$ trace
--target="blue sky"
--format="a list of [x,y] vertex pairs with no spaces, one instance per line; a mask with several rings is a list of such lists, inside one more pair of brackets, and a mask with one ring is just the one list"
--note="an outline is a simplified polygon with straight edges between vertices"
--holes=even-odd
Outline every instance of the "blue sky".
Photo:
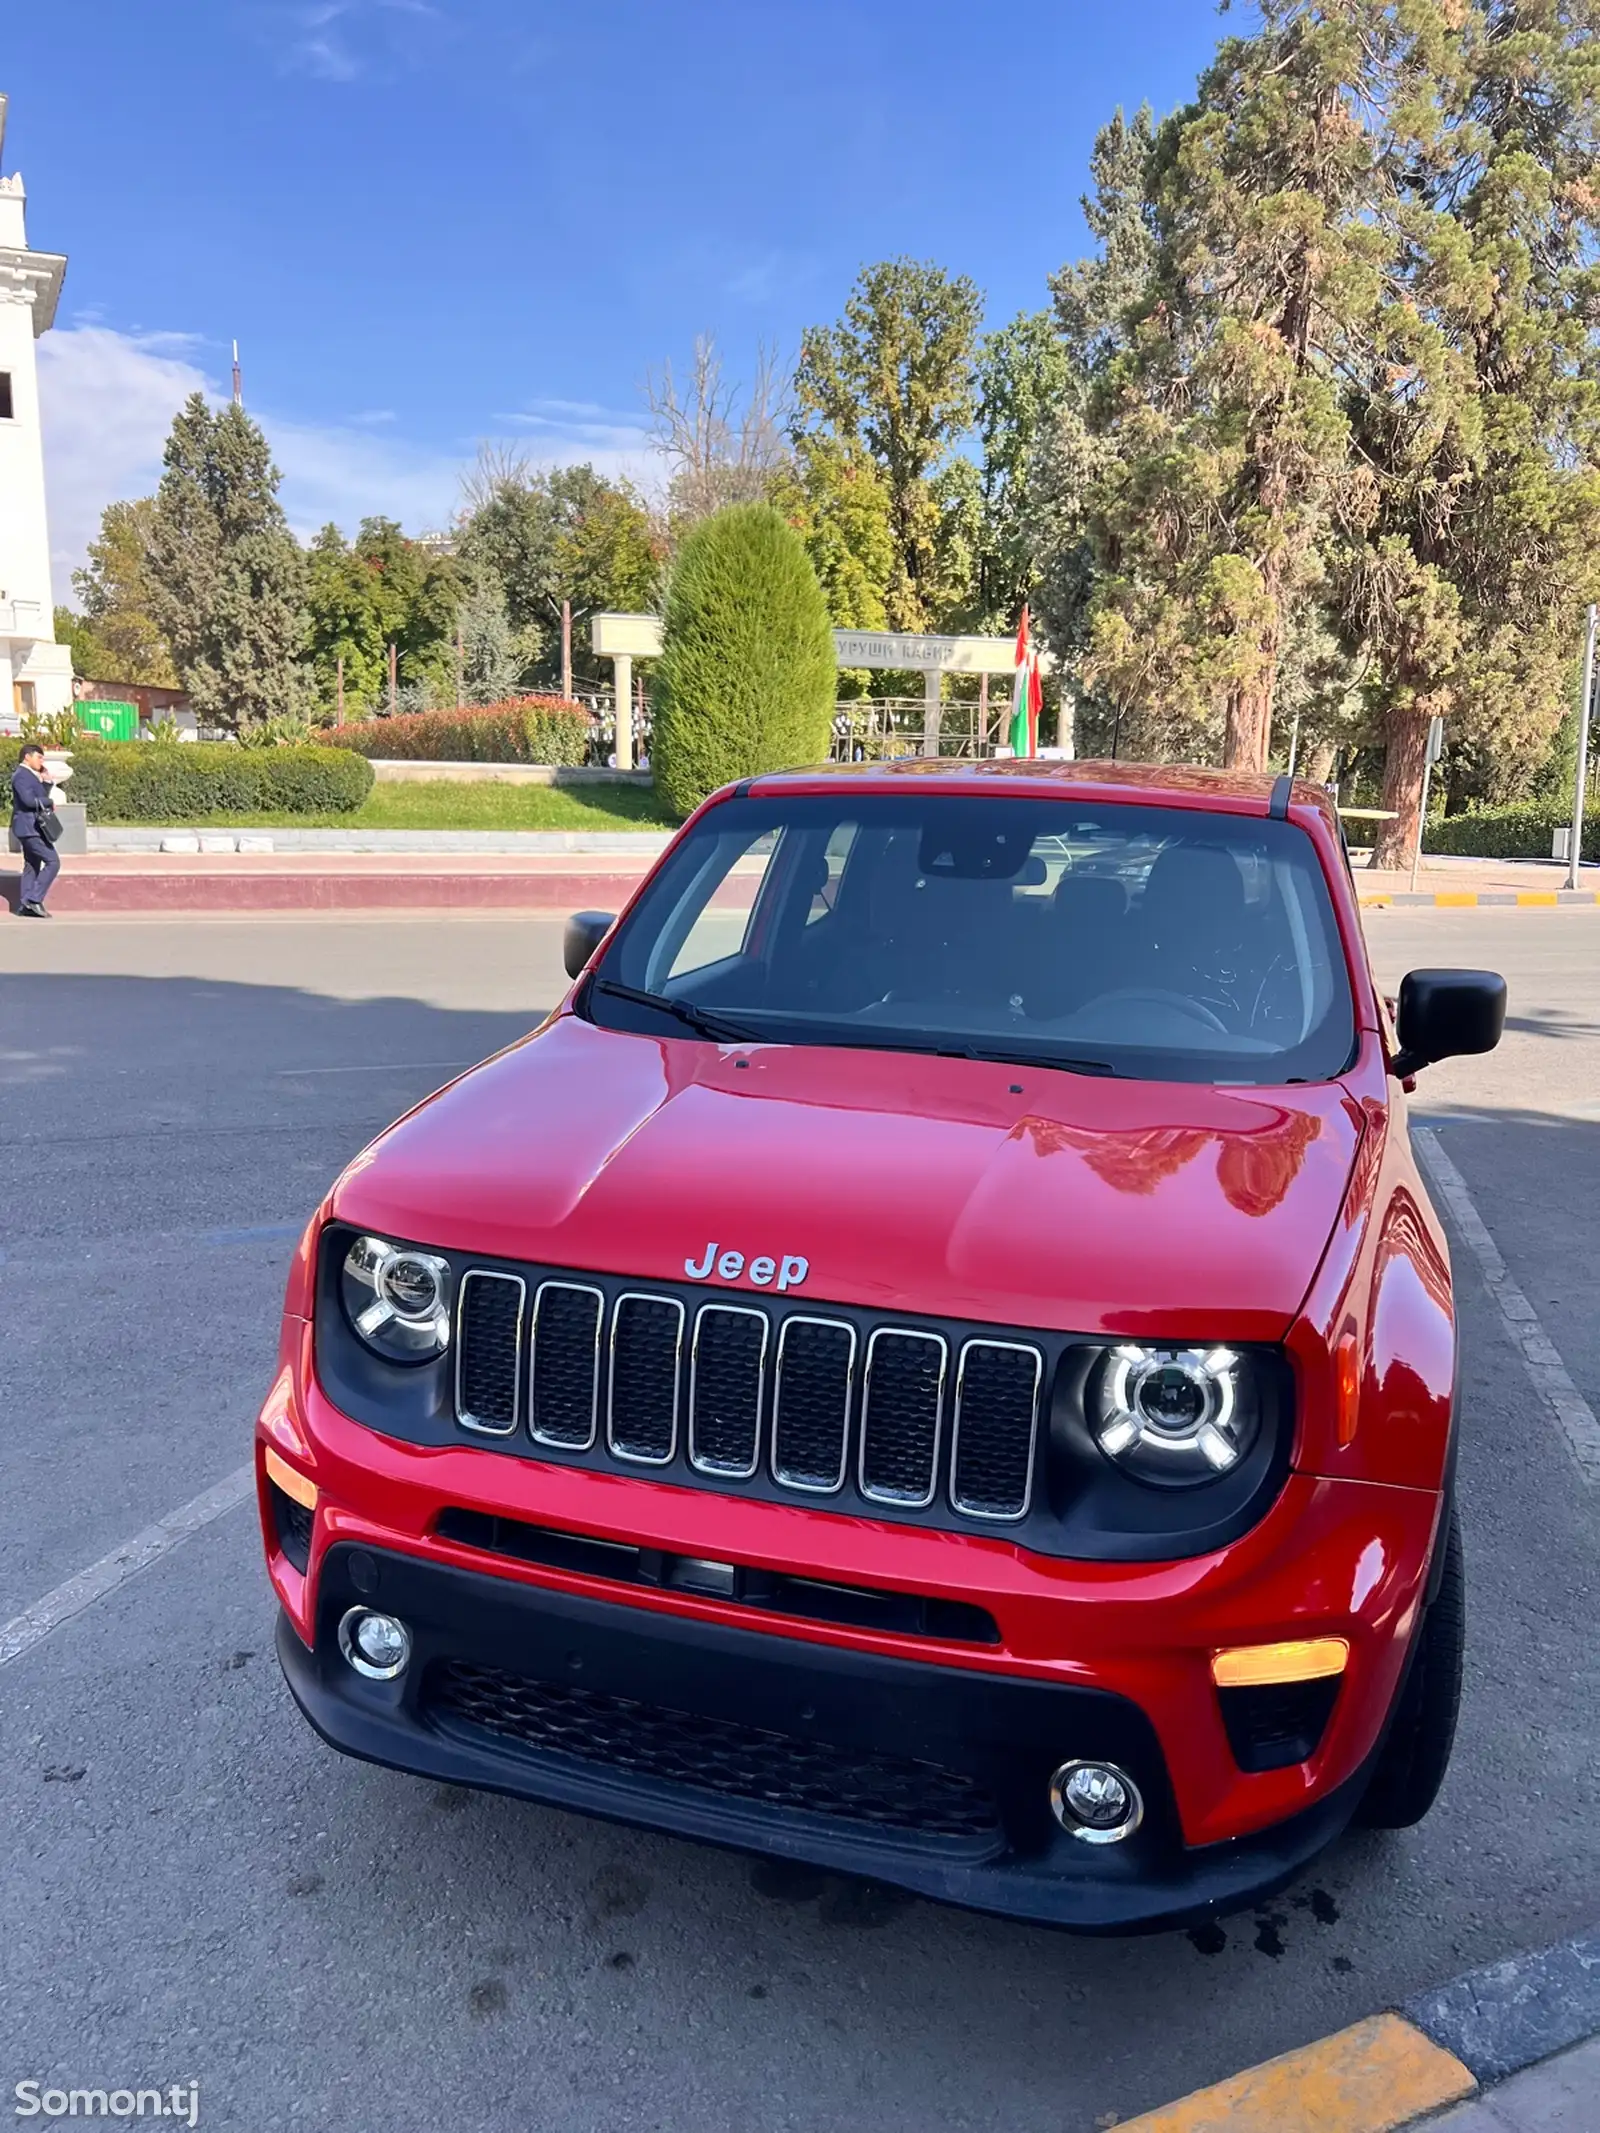
[[225,385],[231,335],[242,343],[247,401],[272,436],[296,526],[389,510],[413,527],[446,522],[478,439],[516,440],[539,458],[587,457],[649,477],[640,388],[645,371],[713,331],[736,377],[762,339],[790,354],[804,325],[836,318],[861,263],[900,252],[937,261],[978,281],[993,323],[1045,301],[1045,275],[1085,244],[1079,204],[1093,132],[1119,103],[1167,109],[1187,95],[1222,26],[1201,0],[979,7],[943,0],[765,0],[742,6],[683,0],[188,0],[59,0],[9,11],[1,86],[12,94],[4,164],[27,180],[30,243],[70,254],[59,327],[41,344],[58,595],[103,502],[150,486],[172,407],[193,384]]

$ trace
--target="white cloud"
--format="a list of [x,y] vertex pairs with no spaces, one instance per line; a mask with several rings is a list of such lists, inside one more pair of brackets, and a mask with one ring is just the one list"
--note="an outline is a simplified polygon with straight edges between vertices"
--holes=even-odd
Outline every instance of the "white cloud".
[[175,352],[171,335],[123,335],[97,323],[55,329],[38,343],[40,391],[55,598],[64,604],[71,600],[71,570],[81,563],[106,503],[150,493],[159,477],[162,451],[174,414],[192,392],[209,389],[205,375],[186,354]]
[[[160,476],[162,451],[175,413],[193,391],[220,398],[219,389],[193,358],[199,344],[188,335],[154,332],[123,334],[96,323],[49,332],[38,345],[55,598],[69,602],[72,569],[80,565],[107,503],[152,492]],[[325,424],[254,408],[283,477],[280,496],[293,531],[304,541],[330,519],[352,534],[362,517],[387,515],[413,532],[446,527],[459,504],[461,477],[476,453],[475,436],[449,448],[422,444],[394,432],[384,409]],[[596,422],[586,404],[534,401],[550,415],[490,418],[539,432],[521,448],[535,466],[591,461],[601,472],[657,487],[660,473],[644,432],[618,415]]]
[[282,71],[303,73],[328,83],[350,83],[371,72],[410,71],[422,62],[417,36],[419,28],[442,24],[441,12],[425,0],[309,0],[309,4],[269,8],[262,24],[264,35],[277,49]]

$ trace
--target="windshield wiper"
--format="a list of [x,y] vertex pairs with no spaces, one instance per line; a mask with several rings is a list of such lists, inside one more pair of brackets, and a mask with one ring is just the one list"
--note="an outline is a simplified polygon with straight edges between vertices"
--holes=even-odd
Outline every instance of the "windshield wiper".
[[935,1056],[982,1060],[1021,1067],[1057,1070],[1089,1075],[1116,1077],[1117,1071],[1108,1061],[1064,1055],[1055,1056],[1031,1051],[1013,1051],[997,1046],[980,1043],[954,1046],[941,1042],[933,1045],[904,1048],[929,1051]]
[[597,977],[591,980],[591,990],[664,1012],[710,1040],[727,1043],[766,1042],[749,1030],[714,1013],[663,994]]

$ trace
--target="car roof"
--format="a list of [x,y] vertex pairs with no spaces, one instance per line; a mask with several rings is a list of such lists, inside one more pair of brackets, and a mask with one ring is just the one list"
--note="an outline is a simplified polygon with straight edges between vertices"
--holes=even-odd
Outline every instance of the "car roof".
[[1322,786],[1264,772],[1092,760],[932,757],[913,756],[877,762],[831,763],[760,775],[735,789],[764,795],[834,790],[841,780],[868,791],[893,792],[913,780],[959,795],[994,794],[1002,788],[1019,797],[1139,802],[1260,815],[1286,812],[1290,806],[1323,814],[1337,836],[1337,816],[1330,796]]

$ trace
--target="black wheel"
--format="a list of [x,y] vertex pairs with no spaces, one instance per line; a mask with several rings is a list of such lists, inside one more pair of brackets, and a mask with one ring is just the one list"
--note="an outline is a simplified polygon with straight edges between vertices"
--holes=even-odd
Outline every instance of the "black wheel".
[[1418,1647],[1375,1770],[1356,1817],[1368,1827],[1391,1829],[1411,1827],[1426,1815],[1436,1799],[1450,1761],[1460,1703],[1465,1635],[1465,1577],[1459,1521],[1453,1507],[1444,1544],[1446,1551],[1441,1584],[1420,1628]]

